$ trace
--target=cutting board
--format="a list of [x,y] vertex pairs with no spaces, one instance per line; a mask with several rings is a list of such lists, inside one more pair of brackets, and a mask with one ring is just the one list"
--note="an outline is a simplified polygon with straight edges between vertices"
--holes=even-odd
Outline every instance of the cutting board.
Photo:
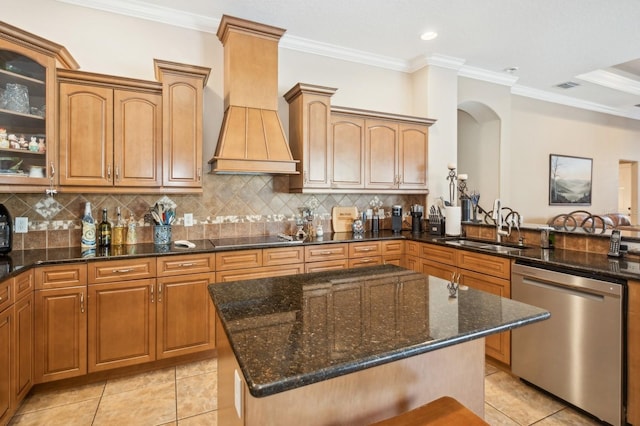
[[337,206],[332,208],[332,224],[334,232],[351,232],[353,220],[357,218],[358,214],[357,207],[354,206],[350,207],[343,207]]

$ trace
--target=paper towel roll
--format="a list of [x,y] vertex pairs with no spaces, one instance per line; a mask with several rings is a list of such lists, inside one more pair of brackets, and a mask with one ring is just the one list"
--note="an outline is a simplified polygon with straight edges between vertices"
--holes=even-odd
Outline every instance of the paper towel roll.
[[445,207],[446,222],[445,223],[445,234],[448,236],[459,236],[461,233],[461,207],[457,206],[451,207]]

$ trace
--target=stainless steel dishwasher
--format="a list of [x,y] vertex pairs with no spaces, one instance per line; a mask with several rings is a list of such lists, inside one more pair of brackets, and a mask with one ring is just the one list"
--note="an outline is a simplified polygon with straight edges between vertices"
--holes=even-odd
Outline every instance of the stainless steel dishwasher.
[[516,262],[512,269],[512,299],[547,309],[552,314],[548,320],[512,330],[512,373],[606,422],[615,425],[625,424],[624,392],[625,372],[624,326],[626,281],[622,280],[598,280],[564,270],[550,270]]

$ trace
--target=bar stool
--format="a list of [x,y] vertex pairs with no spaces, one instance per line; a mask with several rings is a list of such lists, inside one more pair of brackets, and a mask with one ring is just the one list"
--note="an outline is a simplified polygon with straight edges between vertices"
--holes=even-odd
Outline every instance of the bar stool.
[[452,397],[445,396],[409,411],[373,424],[370,426],[422,426],[426,425],[437,426],[461,426],[490,425]]

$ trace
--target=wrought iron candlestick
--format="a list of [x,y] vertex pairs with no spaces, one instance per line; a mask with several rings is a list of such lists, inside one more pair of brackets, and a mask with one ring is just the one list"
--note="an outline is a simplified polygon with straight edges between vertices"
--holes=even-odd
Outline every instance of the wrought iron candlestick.
[[449,183],[449,198],[450,206],[456,206],[456,199],[455,195],[457,178],[456,175],[456,167],[453,163],[448,165],[449,172],[447,178],[450,182]]

